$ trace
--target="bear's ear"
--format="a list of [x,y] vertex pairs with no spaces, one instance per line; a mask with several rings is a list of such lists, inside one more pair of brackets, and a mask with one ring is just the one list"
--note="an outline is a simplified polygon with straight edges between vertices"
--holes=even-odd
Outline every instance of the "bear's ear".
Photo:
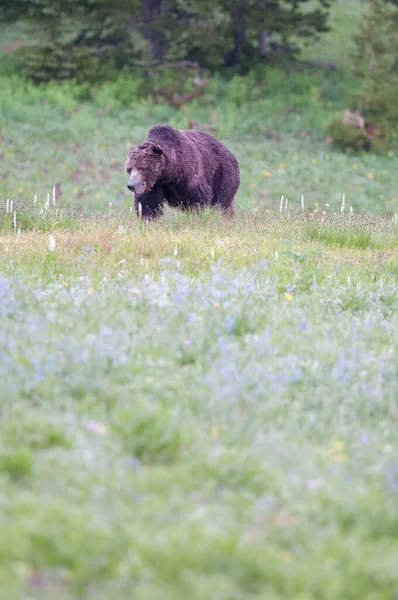
[[163,150],[160,146],[154,145],[153,147],[152,145],[152,150],[155,155],[159,156],[163,154]]

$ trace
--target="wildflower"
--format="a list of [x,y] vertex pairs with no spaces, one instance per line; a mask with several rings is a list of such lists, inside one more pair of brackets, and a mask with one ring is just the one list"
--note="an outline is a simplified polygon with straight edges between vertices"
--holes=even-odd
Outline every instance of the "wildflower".
[[67,165],[64,164],[62,168],[63,168],[64,172],[65,171],[68,169]]
[[307,489],[316,489],[321,486],[321,481],[316,479],[311,479],[307,481],[306,484]]
[[214,424],[211,428],[211,435],[213,439],[217,439],[219,434],[219,427],[215,425]]
[[343,453],[344,445],[344,443],[339,440],[334,440],[328,450],[328,452],[330,456],[334,461],[339,462],[344,462],[348,460],[348,458],[347,454]]
[[374,174],[371,172],[370,171],[367,175],[369,179],[373,180],[374,178]]
[[369,435],[367,431],[362,431],[361,434],[361,443],[368,446],[370,439]]
[[88,294],[92,294],[93,290],[92,288],[88,288],[87,292]]
[[96,193],[95,196],[97,199],[100,198],[100,193]]
[[257,202],[257,200],[256,199],[252,199],[252,203],[254,206]]
[[286,552],[280,552],[280,558],[285,561],[287,561],[291,560],[292,556],[293,555],[289,552],[284,551]]
[[214,307],[219,308],[220,307],[220,303],[216,302],[214,305]]
[[99,134],[100,132],[99,128],[96,128],[95,130],[95,134]]
[[222,448],[218,447],[219,448],[214,448],[210,451],[209,455],[212,457],[216,457],[221,456],[222,452],[223,452]]
[[53,252],[55,251],[56,245],[56,241],[54,236],[52,235],[54,234],[50,234],[49,241],[49,246],[48,246],[50,251]]
[[398,200],[397,199],[396,197],[392,197],[391,200],[392,203],[394,203]]
[[255,189],[256,188],[256,184],[252,183],[251,182],[250,187],[251,189]]
[[88,430],[98,434],[99,435],[106,435],[108,431],[106,426],[102,423],[90,420],[87,424],[86,428]]
[[334,440],[332,443],[332,447],[336,450],[340,451],[341,450],[344,448],[344,443],[339,440]]
[[291,301],[292,301],[293,296],[292,295],[290,292],[286,292],[285,295],[286,300]]
[[78,192],[78,188],[76,187],[74,187],[73,190],[74,193],[77,193]]
[[307,321],[305,317],[301,320],[300,325],[300,331],[301,329],[303,331],[307,329]]
[[279,167],[282,171],[285,167],[285,164],[284,163],[280,163]]
[[262,171],[264,172],[262,173],[264,177],[268,178],[272,176],[272,175],[269,171],[265,170],[266,171]]
[[353,165],[352,163],[352,168],[355,169],[357,169],[358,166],[355,162]]
[[315,165],[318,164],[318,160],[316,159],[312,159],[312,163]]
[[298,156],[296,155],[294,155],[293,158],[294,161],[298,161]]
[[338,454],[337,453],[334,457],[334,460],[338,462],[346,462],[348,460],[348,456],[346,454],[342,453]]
[[392,157],[393,156],[393,152],[391,151],[389,151],[388,154],[389,157]]
[[382,175],[386,175],[387,173],[387,171],[386,170],[382,170],[381,173]]
[[69,286],[68,282],[64,280],[63,279],[62,284],[65,288],[68,288]]
[[103,144],[102,143],[99,147],[100,150],[105,150],[106,146]]

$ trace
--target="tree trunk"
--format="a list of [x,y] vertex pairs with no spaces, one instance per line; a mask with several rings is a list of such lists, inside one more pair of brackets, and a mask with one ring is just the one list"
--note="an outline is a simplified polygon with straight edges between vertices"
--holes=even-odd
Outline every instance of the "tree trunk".
[[259,40],[259,54],[261,58],[265,58],[267,56],[268,50],[268,30],[264,29],[260,31]]
[[162,0],[144,0],[143,20],[144,22],[144,33],[145,39],[150,43],[152,56],[157,62],[161,63],[163,62],[165,50],[162,43],[162,39],[160,34],[160,30],[157,26],[156,20],[161,14],[162,4]]
[[236,3],[232,10],[233,26],[234,48],[234,53],[236,62],[239,63],[243,57],[245,41],[246,41],[245,18],[245,14],[246,0],[241,0]]

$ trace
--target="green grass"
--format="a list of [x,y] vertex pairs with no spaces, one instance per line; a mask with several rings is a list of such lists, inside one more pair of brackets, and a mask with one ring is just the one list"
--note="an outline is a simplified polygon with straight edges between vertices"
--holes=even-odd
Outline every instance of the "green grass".
[[65,87],[49,86],[43,89],[23,88],[19,80],[4,79],[1,90],[0,133],[1,141],[0,196],[14,200],[32,200],[35,193],[42,204],[54,184],[59,184],[62,203],[79,204],[87,208],[105,210],[110,202],[115,206],[127,208],[133,201],[126,187],[124,161],[129,146],[144,139],[149,127],[158,122],[169,122],[178,127],[186,128],[191,117],[205,124],[214,118],[216,123],[215,135],[229,146],[238,158],[242,171],[242,184],[236,201],[243,207],[258,205],[278,206],[282,194],[297,204],[304,193],[306,206],[325,205],[338,206],[344,193],[355,211],[376,213],[394,213],[397,195],[394,166],[396,159],[396,151],[380,155],[345,156],[333,150],[325,140],[324,127],[345,105],[344,99],[347,82],[332,74],[327,77],[323,75],[296,74],[287,85],[286,78],[280,71],[271,71],[267,76],[265,87],[251,90],[248,84],[238,80],[220,88],[220,96],[209,96],[208,102],[191,105],[184,110],[176,111],[164,105],[154,105],[149,101],[138,103],[132,109],[121,106],[106,85],[93,104],[81,102]]
[[[396,562],[398,510],[397,385],[397,226],[393,221],[348,214],[257,209],[239,211],[232,223],[211,212],[193,216],[168,211],[162,221],[143,227],[123,211],[74,218],[59,228],[47,211],[57,247],[49,251],[50,234],[37,205],[25,207],[31,228],[17,233],[8,228],[8,214],[0,214],[0,295],[1,359],[0,480],[1,497],[0,598],[123,599],[230,599],[296,598],[321,599],[394,598],[398,589]],[[314,235],[339,230],[339,236]]]
[[[398,597],[398,489],[397,404],[398,248],[395,170],[396,153],[347,157],[329,148],[323,127],[346,107],[347,92],[355,83],[342,72],[287,75],[269,70],[263,87],[237,78],[227,84],[215,79],[208,97],[179,111],[147,101],[126,105],[127,92],[117,80],[92,94],[70,85],[34,88],[3,76],[0,88],[0,498],[0,600],[126,600],[266,600],[390,600]],[[123,164],[129,144],[142,140],[151,124],[164,121],[186,128],[191,117],[205,123],[216,120],[216,133],[239,157],[242,173],[236,219],[225,221],[218,213],[187,215],[167,210],[162,220],[145,227],[131,216]],[[316,57],[345,62],[338,34],[348,43],[358,21],[346,15],[347,5],[337,1],[333,20],[340,23],[316,50]],[[52,186],[59,183],[61,194],[52,205]],[[288,209],[279,211],[281,194],[289,198]],[[15,216],[7,211],[6,198],[12,199]],[[348,6],[354,18],[357,3]]]

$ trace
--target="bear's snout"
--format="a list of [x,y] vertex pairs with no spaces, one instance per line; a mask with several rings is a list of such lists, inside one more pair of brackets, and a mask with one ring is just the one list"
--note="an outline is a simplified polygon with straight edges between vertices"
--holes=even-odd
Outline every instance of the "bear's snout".
[[146,182],[145,182],[140,174],[135,172],[136,173],[131,173],[129,181],[127,185],[127,188],[132,192],[142,192],[145,190],[146,186]]

